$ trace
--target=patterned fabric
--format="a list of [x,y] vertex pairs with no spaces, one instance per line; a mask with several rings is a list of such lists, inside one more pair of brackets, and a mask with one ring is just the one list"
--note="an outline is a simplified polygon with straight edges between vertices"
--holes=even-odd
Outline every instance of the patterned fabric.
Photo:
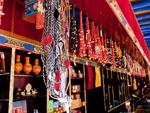
[[87,75],[88,73],[87,77],[88,75],[87,88],[88,90],[92,90],[94,87],[93,88],[94,84],[94,78],[93,67],[91,66],[86,66],[87,70]]
[[38,0],[26,0],[25,3],[25,15],[28,16],[36,14],[38,11],[38,7],[37,9],[38,5]]

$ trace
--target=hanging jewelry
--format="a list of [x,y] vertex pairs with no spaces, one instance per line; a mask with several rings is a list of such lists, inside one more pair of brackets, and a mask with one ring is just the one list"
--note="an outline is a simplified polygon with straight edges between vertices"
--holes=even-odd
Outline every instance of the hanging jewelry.
[[46,1],[45,20],[45,25],[43,34],[42,39],[42,56],[41,56],[43,64],[43,74],[46,85],[49,91],[50,96],[53,98],[58,100],[65,109],[66,107],[66,112],[69,113],[70,100],[69,96],[67,96],[66,88],[67,86],[67,77],[69,65],[68,54],[68,45],[65,43],[68,43],[69,33],[69,27],[68,16],[69,18],[68,8],[66,7],[68,3],[64,0],[48,0]]
[[76,23],[75,10],[74,6],[72,6],[73,12],[73,16],[71,17],[70,28],[70,41],[71,45],[70,43],[71,46],[72,44],[71,51],[73,53],[72,57],[73,55],[73,62],[75,66],[76,64],[76,60],[77,46],[77,32]]
[[80,19],[79,32],[79,56],[81,57],[85,57],[86,55],[86,48],[84,36],[83,22],[82,15],[83,17],[82,12],[81,10],[80,12]]
[[87,51],[87,55],[89,59],[92,59],[92,53],[91,40],[91,36],[89,26],[89,19],[90,18],[86,17],[86,39]]

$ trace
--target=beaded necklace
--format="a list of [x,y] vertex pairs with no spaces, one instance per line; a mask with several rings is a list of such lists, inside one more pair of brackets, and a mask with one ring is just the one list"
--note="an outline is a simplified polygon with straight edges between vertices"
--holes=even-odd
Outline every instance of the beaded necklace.
[[67,77],[69,65],[68,54],[68,52],[66,48],[68,48],[68,46],[66,44],[68,40],[67,39],[69,36],[69,28],[68,19],[69,17],[67,11],[68,13],[68,9],[66,8],[65,10],[65,5],[70,4],[64,1],[66,0],[47,0],[46,2],[45,19],[45,23],[44,30],[42,38],[42,54],[41,58],[43,63],[43,75],[45,82],[46,85],[49,91],[50,97],[58,100],[65,109],[66,107],[66,112],[69,113],[70,99],[67,95],[66,89],[67,87]]

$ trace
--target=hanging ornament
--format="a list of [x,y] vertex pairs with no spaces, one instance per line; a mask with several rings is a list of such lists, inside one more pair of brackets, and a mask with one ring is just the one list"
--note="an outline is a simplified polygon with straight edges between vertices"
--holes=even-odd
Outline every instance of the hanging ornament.
[[107,42],[106,34],[104,37],[104,49],[103,53],[104,57],[104,64],[109,64],[110,62],[108,51]]
[[100,27],[96,26],[95,33],[95,59],[98,59],[101,53],[101,42],[99,32],[99,28]]
[[82,11],[80,11],[80,19],[79,32],[79,56],[81,57],[85,57],[86,55],[86,47],[85,43],[84,34],[83,24],[82,20],[83,22],[82,17]]
[[111,64],[112,64],[112,52],[111,41],[111,37],[109,36],[106,37],[106,41],[108,52],[108,56],[109,60],[108,63]]
[[69,41],[68,43],[69,35],[69,13],[68,3],[64,0],[49,0],[47,1],[46,1],[45,20],[45,25],[42,38],[42,56],[41,56],[43,64],[43,76],[47,87],[51,98],[53,98],[57,100],[61,103],[61,106],[65,108],[66,112],[69,113],[70,99],[70,98],[67,94],[67,81],[68,71],[70,67],[70,63],[68,59],[69,59],[68,53],[68,47]]
[[1,17],[5,14],[3,12],[4,0],[0,0],[0,26],[1,24]]
[[112,56],[112,67],[115,68],[116,68],[116,63],[115,56],[114,45],[112,39],[110,41],[111,48],[112,52],[111,50],[112,54],[111,52]]
[[91,22],[91,28],[90,26],[91,31],[90,29],[91,33],[91,46],[92,54],[91,59],[93,59],[94,61],[95,57],[95,27],[94,22]]
[[116,42],[114,44],[114,51],[116,63],[116,67],[120,66],[119,65],[119,61],[118,56],[117,52],[118,54],[118,50]]
[[98,60],[98,62],[102,64],[103,62],[103,56],[104,46],[104,42],[103,37],[102,28],[100,28],[100,42],[101,40],[100,49],[100,54]]
[[72,6],[73,8],[72,7],[73,11],[73,16],[71,17],[70,28],[70,44],[71,48],[70,46],[71,50],[70,50],[73,55],[72,54],[73,60],[74,65],[76,65],[76,60],[77,46],[78,48],[77,43],[78,43],[77,38],[77,30],[76,25],[77,27],[76,22],[75,11],[74,6]]
[[92,53],[91,40],[91,36],[89,26],[89,20],[87,16],[86,18],[86,40],[87,50],[87,54],[89,59],[92,59]]

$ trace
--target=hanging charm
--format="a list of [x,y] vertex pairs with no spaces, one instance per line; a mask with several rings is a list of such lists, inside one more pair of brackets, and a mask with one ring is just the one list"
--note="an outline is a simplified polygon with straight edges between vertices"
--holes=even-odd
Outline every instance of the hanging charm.
[[77,47],[78,47],[77,44],[78,43],[77,38],[77,30],[76,25],[77,27],[76,22],[75,11],[74,6],[72,6],[73,8],[73,16],[71,17],[70,28],[70,41],[71,45],[70,43],[71,47],[71,52],[73,55],[72,54],[73,60],[74,65],[76,65],[76,61]]
[[91,36],[89,26],[89,20],[87,16],[86,18],[86,39],[87,51],[87,55],[89,59],[92,59],[92,53],[91,40]]
[[79,32],[79,49],[80,47],[79,52],[79,56],[81,57],[85,57],[86,55],[86,48],[84,36],[83,21],[82,23],[83,19],[82,21],[82,11],[80,11],[80,19]]

